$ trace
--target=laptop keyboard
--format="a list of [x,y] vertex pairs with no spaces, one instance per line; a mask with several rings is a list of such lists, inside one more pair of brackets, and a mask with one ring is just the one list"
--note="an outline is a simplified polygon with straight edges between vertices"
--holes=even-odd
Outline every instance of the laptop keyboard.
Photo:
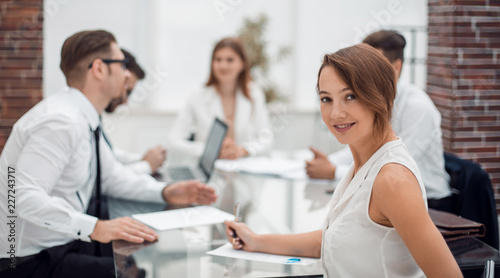
[[194,179],[194,177],[192,173],[189,168],[177,168],[173,169],[169,169],[169,173],[170,177],[174,180],[185,180]]

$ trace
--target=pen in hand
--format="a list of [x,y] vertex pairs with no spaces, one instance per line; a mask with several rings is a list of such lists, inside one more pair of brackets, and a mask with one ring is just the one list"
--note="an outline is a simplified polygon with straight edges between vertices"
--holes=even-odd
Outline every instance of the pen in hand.
[[[239,219],[240,209],[240,204],[241,203],[237,202],[234,209],[234,214],[235,218],[234,220],[235,222],[239,222],[240,218]],[[233,238],[232,243],[235,244],[237,235],[235,230],[231,228],[231,229],[233,233]]]

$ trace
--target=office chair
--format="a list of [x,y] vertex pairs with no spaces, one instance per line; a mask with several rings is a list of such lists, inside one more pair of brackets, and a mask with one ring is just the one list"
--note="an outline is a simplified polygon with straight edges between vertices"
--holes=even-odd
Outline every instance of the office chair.
[[485,237],[477,238],[496,249],[499,249],[499,234],[497,213],[491,181],[488,174],[476,163],[466,160],[460,158],[448,153],[444,153],[445,163],[445,167],[450,176],[450,185],[453,190],[459,193],[454,195],[454,204],[453,213],[468,219],[484,224],[486,229],[486,233]]

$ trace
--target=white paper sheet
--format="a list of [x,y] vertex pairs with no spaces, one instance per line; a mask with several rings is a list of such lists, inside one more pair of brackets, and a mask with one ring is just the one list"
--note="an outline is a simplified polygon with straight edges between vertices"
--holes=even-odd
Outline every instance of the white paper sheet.
[[199,206],[187,208],[141,214],[133,214],[131,217],[157,230],[166,230],[211,224],[222,223],[226,220],[234,220],[234,215],[228,213],[213,207],[207,206]]
[[302,257],[297,257],[277,255],[257,252],[250,252],[242,250],[235,250],[229,242],[216,249],[207,252],[207,254],[211,255],[227,257],[241,259],[267,262],[272,263],[285,264],[304,265],[308,265],[319,261],[319,259]]
[[320,184],[330,184],[336,182],[328,179],[312,179],[307,176],[305,169],[305,160],[290,159],[259,157],[249,157],[235,160],[222,160],[220,159],[215,162],[215,168],[228,172],[239,172],[260,175],[264,175],[278,177],[285,179],[292,180],[303,181]]
[[248,162],[242,167],[241,171],[254,174],[273,175],[281,176],[286,173],[291,171],[303,169],[305,165],[304,161],[293,160],[281,159],[273,159],[265,157],[256,157],[246,161]]
[[335,184],[339,181],[337,180],[323,179],[313,179],[308,176],[304,168],[297,170],[288,172],[281,175],[281,178],[285,179],[301,181],[305,181],[309,183],[320,184]]
[[296,170],[304,169],[305,165],[305,161],[300,160],[282,159],[263,157],[251,157],[235,160],[217,160],[215,164],[216,168],[221,170],[233,172],[242,172],[261,175],[267,175],[280,176],[288,172]]

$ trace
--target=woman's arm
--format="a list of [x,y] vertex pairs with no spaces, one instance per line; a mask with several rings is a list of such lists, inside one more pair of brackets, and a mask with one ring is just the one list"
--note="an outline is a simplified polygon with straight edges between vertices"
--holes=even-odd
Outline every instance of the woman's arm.
[[[229,241],[233,244],[233,248],[238,249],[242,249],[248,251],[269,253],[283,255],[310,257],[320,258],[321,253],[322,230],[305,233],[297,234],[269,234],[259,235],[250,230],[246,224],[242,223],[238,223],[231,221],[225,221],[226,227],[226,234]],[[233,242],[233,230],[236,232],[237,236]]]
[[443,238],[432,221],[426,209],[419,185],[416,178],[409,169],[399,164],[390,163],[384,166],[375,179],[369,209],[370,216],[372,220],[382,225],[394,227],[402,238],[419,267],[423,270],[427,277],[462,277],[461,272],[452,254]]

